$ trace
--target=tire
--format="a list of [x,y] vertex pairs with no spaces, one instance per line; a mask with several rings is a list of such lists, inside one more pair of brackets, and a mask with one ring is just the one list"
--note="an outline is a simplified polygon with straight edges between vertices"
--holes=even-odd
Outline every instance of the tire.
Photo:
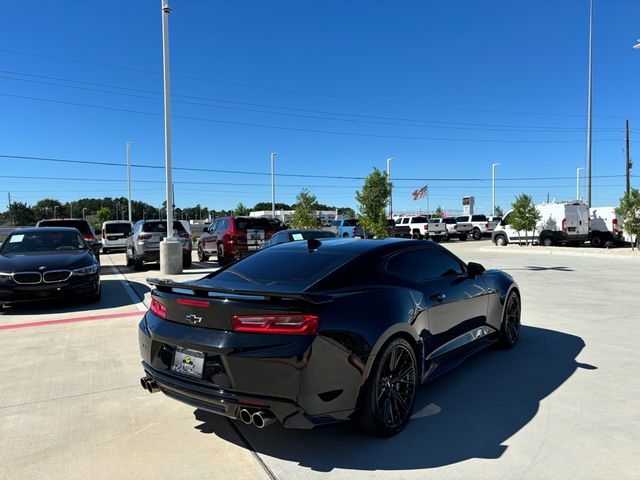
[[229,257],[225,256],[224,253],[224,249],[222,245],[218,245],[217,250],[217,262],[219,266],[223,266],[229,263],[230,261]]
[[134,270],[139,271],[140,271],[144,268],[144,264],[142,260],[135,260],[134,258],[133,263]]
[[378,435],[387,437],[395,435],[404,429],[410,418],[414,407],[418,384],[418,364],[414,350],[408,341],[402,338],[395,338],[388,343],[377,356],[368,380],[361,393],[361,410],[359,414],[360,426],[369,432]]
[[90,303],[96,303],[100,301],[102,296],[102,291],[100,285],[99,288],[98,292],[91,295],[90,295],[88,299]]
[[506,236],[502,235],[497,235],[494,237],[494,241],[495,245],[500,246],[505,246],[507,245],[507,241]]
[[189,254],[187,254],[183,255],[183,268],[190,268],[192,264],[192,257],[190,251]]
[[198,247],[197,252],[198,260],[201,262],[205,262],[209,260],[209,255],[207,255],[204,251],[202,244],[199,244]]
[[511,348],[516,344],[519,337],[520,328],[521,306],[520,297],[516,292],[512,291],[508,296],[505,305],[500,333],[499,345],[504,348]]
[[441,240],[446,242],[450,241],[450,235],[447,231],[441,238]]
[[103,247],[102,250],[102,254],[107,254],[109,253],[109,249]]
[[598,235],[595,235],[594,237],[593,235],[590,242],[592,247],[598,248],[602,248],[604,246],[604,242],[602,238]]
[[482,237],[482,234],[480,230],[481,229],[475,228],[472,233],[472,238],[477,241],[478,239],[479,241]]
[[462,241],[466,241],[468,236],[466,234],[464,235],[460,235],[459,240]]
[[342,237],[345,238],[349,238],[349,234],[347,233],[343,233]]
[[540,245],[548,247],[554,245],[554,242],[553,237],[549,236],[545,236],[540,239]]
[[126,250],[125,249],[126,262],[126,266],[129,267],[133,266],[134,264],[133,258],[128,255],[128,251]]

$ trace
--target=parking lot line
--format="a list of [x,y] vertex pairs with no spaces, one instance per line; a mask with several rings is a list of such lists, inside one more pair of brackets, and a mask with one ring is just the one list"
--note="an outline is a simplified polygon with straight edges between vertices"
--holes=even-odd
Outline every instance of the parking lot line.
[[59,324],[89,321],[102,320],[135,316],[142,316],[140,311],[131,312],[117,313],[101,315],[78,317],[44,321],[23,323],[19,324],[3,325],[0,326],[0,330],[6,330],[24,328]]
[[107,257],[111,263],[113,268],[116,273],[114,275],[116,279],[120,281],[124,289],[131,300],[138,310],[142,312],[146,312],[148,308],[144,303],[143,299],[140,299],[132,287],[130,286],[128,281],[110,256]]

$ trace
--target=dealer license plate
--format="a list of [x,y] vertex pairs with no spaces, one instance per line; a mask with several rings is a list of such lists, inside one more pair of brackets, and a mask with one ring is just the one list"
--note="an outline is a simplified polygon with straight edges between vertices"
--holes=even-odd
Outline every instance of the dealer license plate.
[[173,362],[171,366],[171,370],[184,375],[198,378],[202,378],[204,363],[204,353],[192,350],[180,348],[176,348],[174,355]]

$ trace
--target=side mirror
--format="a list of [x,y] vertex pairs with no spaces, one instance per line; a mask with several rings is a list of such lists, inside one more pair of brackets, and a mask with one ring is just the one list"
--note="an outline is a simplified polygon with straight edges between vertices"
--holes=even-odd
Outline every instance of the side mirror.
[[473,262],[468,262],[467,267],[469,277],[474,278],[484,273],[485,269],[481,264]]

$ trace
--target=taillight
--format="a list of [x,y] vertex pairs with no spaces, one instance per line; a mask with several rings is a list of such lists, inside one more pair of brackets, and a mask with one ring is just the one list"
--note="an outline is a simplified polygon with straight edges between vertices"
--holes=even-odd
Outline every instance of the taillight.
[[566,225],[567,223],[567,222],[566,218],[563,218],[562,223],[562,231],[566,233],[567,229]]
[[[613,233],[618,233],[618,223],[617,218],[614,218],[612,221],[612,229]],[[591,219],[589,219],[590,221],[591,223]]]
[[454,224],[453,227],[454,230],[457,230],[457,226],[458,228],[457,224]]
[[232,326],[234,332],[255,333],[286,334],[317,335],[319,324],[319,317],[314,315],[284,315],[241,315],[232,317]]
[[165,305],[160,302],[155,298],[152,297],[150,308],[150,311],[159,317],[163,319],[167,319],[167,310],[166,305]]
[[489,224],[487,223],[486,223],[484,228],[487,229],[489,228]]
[[356,228],[353,228],[352,231],[352,235],[355,236],[356,236]]
[[198,307],[207,308],[210,306],[209,302],[184,298],[177,298],[176,301],[179,304],[189,306],[194,306]]
[[86,240],[93,240],[95,237],[92,235],[83,235],[83,238]]
[[427,231],[428,231],[428,224],[425,224],[424,226],[424,230]]
[[138,236],[138,240],[148,240],[152,238],[152,235],[148,234],[139,234]]

